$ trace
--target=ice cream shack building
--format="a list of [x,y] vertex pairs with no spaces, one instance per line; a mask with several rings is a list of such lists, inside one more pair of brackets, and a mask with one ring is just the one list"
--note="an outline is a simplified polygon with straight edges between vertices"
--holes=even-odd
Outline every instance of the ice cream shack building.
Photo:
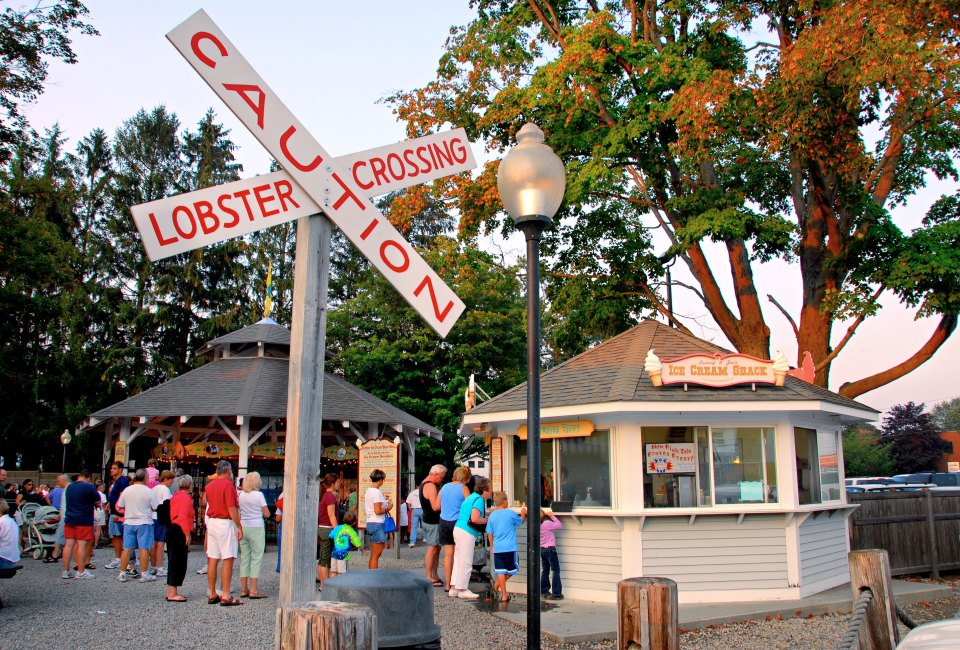
[[[848,517],[855,506],[848,505],[843,487],[841,431],[848,425],[877,419],[877,411],[789,374],[784,357],[769,362],[733,353],[653,321],[647,321],[541,375],[542,463],[539,477],[527,476],[526,385],[520,385],[466,411],[460,433],[489,439],[492,482],[516,501],[523,501],[529,479],[540,480],[547,501],[565,524],[557,537],[564,591],[568,597],[615,602],[617,581],[630,576],[668,577],[678,582],[680,602],[727,602],[804,597],[847,582]],[[523,589],[525,580],[514,580],[515,588]]]

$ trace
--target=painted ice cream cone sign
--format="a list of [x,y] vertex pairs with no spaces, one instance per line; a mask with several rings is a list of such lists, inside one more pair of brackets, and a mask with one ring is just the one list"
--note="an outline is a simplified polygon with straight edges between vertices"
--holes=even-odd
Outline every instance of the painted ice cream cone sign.
[[770,384],[782,387],[789,367],[782,353],[774,360],[766,360],[742,354],[693,354],[673,359],[660,359],[651,348],[646,357],[644,367],[654,386],[660,386],[674,384],[693,384],[718,388],[746,384]]

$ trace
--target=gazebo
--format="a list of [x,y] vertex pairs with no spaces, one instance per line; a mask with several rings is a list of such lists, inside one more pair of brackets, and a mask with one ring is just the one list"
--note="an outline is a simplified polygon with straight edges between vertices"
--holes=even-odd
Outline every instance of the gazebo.
[[[247,473],[252,458],[283,459],[285,432],[290,342],[290,331],[267,317],[257,323],[208,342],[196,351],[198,356],[211,356],[211,361],[172,380],[93,413],[77,426],[78,431],[103,432],[103,466],[108,465],[118,442],[128,444],[144,436],[157,440],[153,455],[161,460],[236,458],[239,477]],[[385,436],[399,437],[406,449],[406,466],[413,468],[417,436],[442,437],[439,430],[331,373],[324,373],[322,422],[316,422],[315,435],[322,435],[326,458],[355,457],[353,444]]]

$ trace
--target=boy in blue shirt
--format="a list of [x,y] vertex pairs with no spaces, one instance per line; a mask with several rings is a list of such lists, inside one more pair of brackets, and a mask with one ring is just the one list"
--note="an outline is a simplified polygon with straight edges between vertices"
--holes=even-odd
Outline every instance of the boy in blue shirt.
[[494,507],[488,518],[486,530],[493,552],[496,581],[493,586],[494,598],[499,591],[501,602],[508,603],[509,597],[506,588],[506,581],[512,576],[518,573],[519,568],[517,540],[517,528],[521,526],[525,520],[527,513],[527,508],[522,508],[519,514],[508,508],[508,499],[505,492],[495,492],[493,496]]

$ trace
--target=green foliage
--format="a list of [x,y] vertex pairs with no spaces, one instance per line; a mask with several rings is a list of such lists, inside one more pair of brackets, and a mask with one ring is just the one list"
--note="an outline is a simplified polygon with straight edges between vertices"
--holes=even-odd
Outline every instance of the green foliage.
[[931,411],[930,415],[938,431],[960,431],[960,397],[950,400],[944,401],[935,405]]
[[33,101],[42,93],[51,59],[71,64],[76,62],[70,37],[73,32],[95,36],[96,30],[84,20],[89,12],[79,0],[59,0],[48,4],[34,3],[32,8],[7,6],[0,16],[0,108],[5,114],[0,122],[0,163],[6,163],[28,129],[20,110],[21,105]]
[[924,412],[924,404],[907,403],[893,406],[883,420],[882,431],[882,441],[890,445],[890,453],[894,460],[896,473],[909,473],[935,470],[937,463],[948,449],[950,445],[938,435],[939,431],[931,415]]
[[328,316],[327,348],[336,355],[327,369],[442,431],[444,440],[420,439],[417,450],[418,476],[433,463],[442,462],[450,466],[462,444],[457,436],[465,391],[471,374],[475,374],[477,383],[492,395],[522,382],[526,347],[523,292],[515,268],[502,268],[487,254],[443,236],[434,239],[431,249],[421,251],[427,261],[467,304],[467,310],[444,341],[437,337],[379,274],[367,268],[350,281],[350,291],[340,294],[341,302]]
[[850,477],[881,476],[891,476],[894,472],[895,462],[891,454],[890,443],[883,444],[878,438],[863,437],[857,430],[849,429],[843,432],[842,440],[845,476]]

